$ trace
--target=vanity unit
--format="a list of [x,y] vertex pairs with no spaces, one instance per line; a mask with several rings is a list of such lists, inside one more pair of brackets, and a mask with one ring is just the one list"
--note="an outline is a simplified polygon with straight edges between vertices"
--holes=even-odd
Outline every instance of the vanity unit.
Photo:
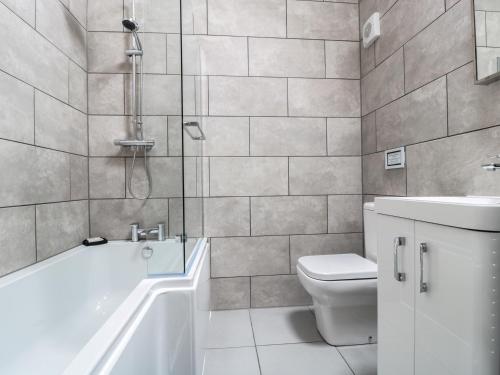
[[378,375],[500,375],[500,273],[500,198],[474,197],[432,197],[428,198],[376,198],[378,265]]

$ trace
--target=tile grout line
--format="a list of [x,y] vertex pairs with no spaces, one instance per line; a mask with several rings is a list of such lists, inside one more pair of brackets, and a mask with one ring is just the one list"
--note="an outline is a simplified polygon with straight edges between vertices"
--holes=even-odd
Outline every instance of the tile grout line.
[[251,315],[250,309],[247,309],[247,311],[251,327],[253,340],[254,344],[254,349],[256,354],[259,371],[260,375],[262,375],[262,371],[259,354],[257,348],[256,340],[255,337],[255,333],[253,325],[253,321]]
[[344,356],[338,348],[339,347],[335,347],[335,348],[337,352],[340,356],[346,365],[350,370],[352,373],[352,375],[356,375],[353,369]]

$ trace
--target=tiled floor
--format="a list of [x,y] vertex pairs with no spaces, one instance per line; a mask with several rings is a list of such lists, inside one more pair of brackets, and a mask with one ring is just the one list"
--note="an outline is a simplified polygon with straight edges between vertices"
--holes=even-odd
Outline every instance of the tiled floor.
[[324,343],[316,328],[314,314],[308,307],[283,308],[219,311],[212,312],[210,322],[208,348],[203,375],[369,375],[376,375],[376,345],[367,345],[336,348]]

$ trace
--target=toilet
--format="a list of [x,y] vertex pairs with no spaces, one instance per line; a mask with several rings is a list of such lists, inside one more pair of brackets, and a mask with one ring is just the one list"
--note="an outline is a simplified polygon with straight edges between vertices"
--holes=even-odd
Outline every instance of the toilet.
[[373,203],[365,203],[363,211],[364,216],[365,244],[366,258],[353,254],[324,255],[308,256],[298,258],[297,271],[300,282],[313,299],[317,327],[319,332],[327,343],[336,346],[368,344],[376,342],[377,332],[377,241],[375,224],[376,216]]

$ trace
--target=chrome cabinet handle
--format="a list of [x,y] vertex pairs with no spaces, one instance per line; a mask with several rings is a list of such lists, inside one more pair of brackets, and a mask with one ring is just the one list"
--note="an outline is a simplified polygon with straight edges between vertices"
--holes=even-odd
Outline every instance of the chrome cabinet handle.
[[424,293],[428,291],[428,285],[427,283],[423,281],[424,275],[424,254],[428,252],[428,248],[426,243],[420,243],[420,293]]
[[394,240],[393,257],[394,255],[394,276],[395,280],[399,282],[403,282],[406,281],[406,273],[400,272],[399,271],[399,260],[398,253],[399,247],[404,246],[405,244],[405,238],[403,237],[396,237]]

